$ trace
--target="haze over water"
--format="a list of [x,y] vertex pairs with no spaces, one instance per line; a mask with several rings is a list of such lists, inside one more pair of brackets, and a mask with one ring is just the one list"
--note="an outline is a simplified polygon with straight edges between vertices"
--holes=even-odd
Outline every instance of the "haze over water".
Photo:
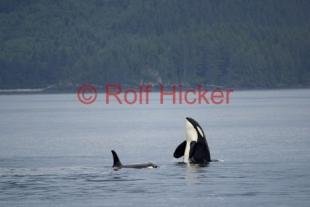
[[[168,104],[160,105],[158,100],[151,100],[151,104],[128,106],[115,103],[107,105],[103,103],[103,94],[99,94],[96,104],[86,106],[78,102],[75,94],[23,95],[0,95],[0,206],[177,206],[250,206],[309,206],[310,184],[310,89],[298,90],[238,91],[233,93],[230,105],[178,105]],[[221,161],[212,163],[203,168],[181,164],[172,156],[175,149],[184,139],[184,125],[186,116],[194,117],[203,128],[207,136],[212,158]],[[113,172],[111,148],[118,153],[122,162],[126,164],[151,161],[160,166],[156,169],[124,169]],[[158,98],[157,93],[152,96]]]

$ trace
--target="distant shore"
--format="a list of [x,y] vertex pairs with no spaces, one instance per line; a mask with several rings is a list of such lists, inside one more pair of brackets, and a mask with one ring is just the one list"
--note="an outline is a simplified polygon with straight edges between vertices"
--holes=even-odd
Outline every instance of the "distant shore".
[[[76,87],[56,87],[36,88],[28,88],[8,89],[0,89],[0,95],[5,95],[24,94],[53,94],[72,93],[76,93],[77,90],[79,86],[78,84]],[[211,85],[202,85],[205,87],[210,90],[218,88],[230,88],[234,90],[235,91],[247,91],[252,90],[250,91],[263,90],[285,90],[304,89],[309,89],[310,87],[308,86],[283,87],[265,88],[251,88],[235,87],[237,88],[231,87]],[[98,90],[99,94],[104,92],[104,87],[99,85],[95,85]],[[159,92],[159,87],[158,85],[154,85],[151,92]],[[138,88],[138,86],[134,86],[126,85],[127,88]],[[194,86],[187,86],[189,88]]]

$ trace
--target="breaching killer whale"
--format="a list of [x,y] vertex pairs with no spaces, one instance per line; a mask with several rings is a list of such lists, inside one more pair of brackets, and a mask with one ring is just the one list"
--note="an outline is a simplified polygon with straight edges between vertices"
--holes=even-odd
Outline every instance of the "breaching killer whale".
[[179,145],[176,149],[174,153],[174,157],[177,158],[184,156],[184,161],[185,163],[206,164],[210,162],[211,162],[211,158],[209,149],[205,134],[198,122],[192,118],[188,117],[186,117],[185,131],[186,133],[186,140]]
[[120,160],[117,154],[114,150],[111,150],[113,157],[113,168],[114,170],[118,170],[122,168],[132,168],[136,169],[149,168],[155,168],[159,167],[157,165],[150,162],[147,163],[137,164],[123,165]]

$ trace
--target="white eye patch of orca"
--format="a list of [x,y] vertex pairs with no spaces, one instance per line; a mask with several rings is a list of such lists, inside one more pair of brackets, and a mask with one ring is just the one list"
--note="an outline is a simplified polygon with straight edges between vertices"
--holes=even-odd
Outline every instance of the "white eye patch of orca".
[[192,124],[188,121],[186,121],[185,129],[186,131],[186,140],[190,143],[192,141],[197,141],[198,137],[197,131]]
[[201,136],[202,137],[204,137],[204,133],[203,132],[199,126],[197,126],[197,129],[199,133]]

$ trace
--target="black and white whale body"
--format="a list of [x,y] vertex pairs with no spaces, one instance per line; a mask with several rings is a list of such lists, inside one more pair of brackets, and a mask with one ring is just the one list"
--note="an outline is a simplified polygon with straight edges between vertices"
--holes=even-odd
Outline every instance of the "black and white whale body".
[[186,135],[186,140],[179,145],[176,149],[174,153],[174,157],[177,158],[184,156],[184,161],[185,163],[206,164],[210,162],[211,162],[211,158],[209,149],[205,134],[198,122],[192,118],[186,117],[185,131]]
[[147,163],[137,164],[123,165],[120,160],[117,154],[114,150],[110,151],[112,152],[113,158],[113,168],[114,170],[118,170],[122,168],[133,168],[137,169],[148,168],[157,168],[158,166],[150,162]]

